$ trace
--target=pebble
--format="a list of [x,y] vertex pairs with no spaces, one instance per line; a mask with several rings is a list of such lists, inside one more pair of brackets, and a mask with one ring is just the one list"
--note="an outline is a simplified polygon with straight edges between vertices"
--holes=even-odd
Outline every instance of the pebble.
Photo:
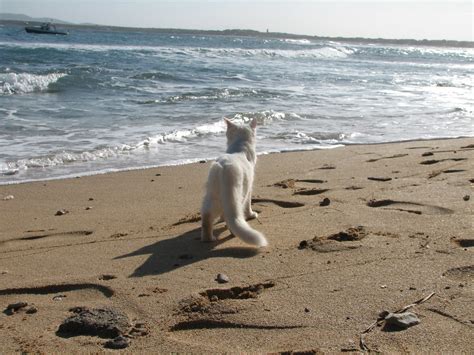
[[329,198],[325,198],[318,204],[322,207],[327,206],[329,206],[331,201],[330,200]]
[[463,198],[464,201],[469,201],[470,199],[470,195],[465,195]]
[[61,216],[66,214],[70,212],[69,211],[64,209],[60,209],[62,210],[58,210],[55,214],[55,216]]
[[30,306],[25,312],[28,314],[33,314],[38,312],[38,309],[34,306]]
[[129,346],[129,342],[128,339],[121,335],[113,339],[106,342],[104,345],[105,348],[114,349],[123,349],[128,347]]
[[6,201],[7,200],[13,200],[14,198],[14,196],[13,195],[9,195],[5,197],[2,199]]
[[225,274],[221,273],[219,273],[216,278],[216,281],[219,283],[228,283],[230,281],[229,277]]
[[86,210],[90,210],[94,207],[89,206],[84,209]]
[[416,314],[415,314],[411,312],[406,312],[402,313],[390,313],[385,317],[385,321],[387,325],[392,325],[405,329],[412,326],[416,325],[420,323],[420,321]]

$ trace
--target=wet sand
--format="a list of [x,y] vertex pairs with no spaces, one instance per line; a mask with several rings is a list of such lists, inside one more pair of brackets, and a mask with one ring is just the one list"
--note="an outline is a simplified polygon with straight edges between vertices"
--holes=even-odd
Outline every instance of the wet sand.
[[[474,139],[449,139],[374,145],[349,146],[332,150],[275,154],[258,157],[252,208],[260,213],[259,219],[249,222],[266,235],[271,246],[257,250],[232,237],[222,222],[216,226],[219,242],[200,243],[199,210],[210,163],[158,168],[53,181],[0,186],[0,323],[0,342],[3,352],[80,352],[103,351],[109,335],[80,335],[58,331],[64,320],[79,313],[78,307],[113,309],[128,319],[119,330],[128,342],[127,352],[321,352],[360,351],[360,334],[372,324],[383,310],[396,311],[435,292],[430,299],[409,309],[418,316],[420,323],[405,330],[385,329],[382,324],[364,335],[367,348],[384,352],[401,351],[448,351],[473,352],[473,229]],[[27,306],[7,311],[7,305],[24,301]],[[229,283],[218,283],[215,278],[221,272],[229,278]]]

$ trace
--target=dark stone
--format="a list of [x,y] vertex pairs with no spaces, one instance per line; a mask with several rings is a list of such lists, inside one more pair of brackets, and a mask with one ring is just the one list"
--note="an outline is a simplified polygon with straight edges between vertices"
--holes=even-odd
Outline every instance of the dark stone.
[[464,201],[469,201],[470,199],[470,195],[465,195],[463,198]]
[[104,345],[105,348],[114,349],[122,349],[127,348],[130,344],[129,345],[129,340],[123,336],[120,335],[113,339],[106,342]]
[[27,308],[25,312],[28,314],[33,314],[38,312],[38,309],[34,306],[29,307],[28,310]]
[[62,210],[58,210],[55,214],[55,216],[61,216],[66,214],[70,212],[64,209],[60,209]]
[[15,303],[10,303],[4,311],[5,314],[10,315],[14,314],[14,313],[28,305],[28,303],[24,302],[19,302]]
[[331,205],[330,204],[330,199],[328,198],[325,198],[318,204],[322,207]]
[[76,307],[70,310],[75,313],[75,314],[64,320],[58,329],[57,334],[61,336],[72,336],[85,335],[98,336],[104,338],[115,338],[125,333],[130,326],[129,320],[127,316],[119,310],[111,308],[102,308],[90,309],[83,307]]
[[307,240],[302,240],[300,243],[298,248],[301,249],[305,249],[307,248],[309,244]]

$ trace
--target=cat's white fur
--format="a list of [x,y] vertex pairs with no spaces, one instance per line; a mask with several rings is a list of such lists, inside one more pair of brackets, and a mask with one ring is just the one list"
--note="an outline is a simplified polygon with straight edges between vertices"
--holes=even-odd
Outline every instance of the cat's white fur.
[[254,229],[247,223],[247,219],[257,218],[258,214],[251,209],[251,198],[255,167],[257,158],[255,147],[257,121],[254,119],[249,126],[239,126],[226,119],[227,128],[227,150],[225,154],[217,159],[210,168],[206,192],[201,209],[202,223],[202,232],[201,237],[202,241],[212,241],[217,240],[213,234],[213,225],[217,217],[223,217],[230,231],[246,243],[261,247],[269,245],[263,234]]

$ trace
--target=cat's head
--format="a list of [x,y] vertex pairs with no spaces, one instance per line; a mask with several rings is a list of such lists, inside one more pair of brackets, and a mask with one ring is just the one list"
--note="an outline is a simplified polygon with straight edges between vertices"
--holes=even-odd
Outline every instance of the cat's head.
[[252,143],[254,142],[256,133],[257,121],[255,118],[251,121],[249,125],[238,125],[226,118],[224,118],[227,125],[227,129],[226,133],[228,146],[232,145],[235,141],[246,141]]

